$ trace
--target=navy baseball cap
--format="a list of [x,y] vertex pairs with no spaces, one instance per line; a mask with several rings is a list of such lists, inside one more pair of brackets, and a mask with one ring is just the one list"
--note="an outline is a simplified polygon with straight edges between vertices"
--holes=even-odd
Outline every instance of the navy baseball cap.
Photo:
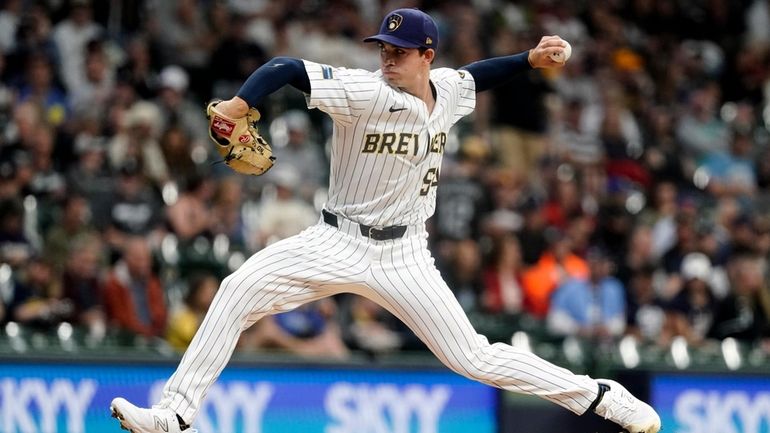
[[374,42],[376,41],[388,43],[403,48],[428,48],[437,49],[438,45],[438,29],[434,20],[427,14],[415,8],[401,8],[393,11],[387,14],[383,20],[378,34],[366,38],[363,42]]

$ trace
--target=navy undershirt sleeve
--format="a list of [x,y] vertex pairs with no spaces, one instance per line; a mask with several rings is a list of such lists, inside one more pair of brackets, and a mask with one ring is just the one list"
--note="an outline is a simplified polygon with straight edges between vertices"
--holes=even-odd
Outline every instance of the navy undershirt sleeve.
[[244,83],[236,95],[245,100],[250,107],[254,107],[265,97],[288,84],[296,88],[305,93],[310,93],[311,89],[310,82],[304,64],[301,59],[286,57],[275,57],[254,71]]
[[486,90],[505,84],[518,74],[533,69],[528,60],[529,50],[521,53],[513,55],[500,57],[496,57],[478,61],[464,66],[458,69],[467,70],[473,76],[477,93]]

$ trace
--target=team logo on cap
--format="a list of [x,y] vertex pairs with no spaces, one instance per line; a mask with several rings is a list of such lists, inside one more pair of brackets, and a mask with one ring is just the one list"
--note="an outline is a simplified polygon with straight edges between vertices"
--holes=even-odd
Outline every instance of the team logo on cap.
[[388,31],[392,32],[399,28],[403,21],[403,17],[400,15],[396,13],[395,13],[388,17],[387,23],[387,27]]
[[426,41],[425,44],[428,45],[432,45],[433,43],[432,38],[428,37],[426,37]]

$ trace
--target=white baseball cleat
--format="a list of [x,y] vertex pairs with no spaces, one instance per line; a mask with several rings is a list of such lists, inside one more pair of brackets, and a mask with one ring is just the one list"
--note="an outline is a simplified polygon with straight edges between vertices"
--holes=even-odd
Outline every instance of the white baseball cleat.
[[183,421],[171,409],[165,408],[149,408],[151,409],[140,408],[134,405],[122,398],[116,398],[111,401],[110,409],[113,417],[118,419],[122,428],[132,433],[196,433],[196,430],[190,429],[188,425],[179,425]]
[[659,416],[651,406],[635,397],[624,387],[619,383],[612,380],[604,379],[599,379],[596,381],[609,387],[600,402],[595,409],[595,413],[620,425],[630,433],[658,433],[661,427],[661,421]]

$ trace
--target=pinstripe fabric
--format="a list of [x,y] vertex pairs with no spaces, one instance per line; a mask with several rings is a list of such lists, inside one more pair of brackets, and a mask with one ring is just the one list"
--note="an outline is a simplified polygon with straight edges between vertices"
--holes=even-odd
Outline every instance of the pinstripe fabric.
[[[325,72],[330,66],[304,61],[312,89],[307,98],[308,107],[322,110],[334,120],[329,195],[326,205],[328,210],[362,224],[378,226],[421,224],[434,213],[436,187],[427,188],[427,194],[420,194],[425,185],[424,178],[430,169],[439,170],[444,152],[429,151],[431,141],[440,135],[448,134],[450,127],[475,108],[475,84],[470,74],[447,68],[439,68],[431,71],[430,76],[436,90],[436,103],[431,114],[422,100],[388,85],[383,79],[380,71],[375,72],[331,67],[331,75]],[[362,153],[368,135],[386,133],[411,136],[406,154],[390,154],[386,152]]]
[[365,260],[366,244],[320,222],[298,235],[273,244],[255,254],[235,272],[223,281],[200,327],[174,373],[165,386],[160,405],[170,407],[188,421],[194,418],[206,393],[230,359],[241,332],[263,316],[291,310],[298,306],[345,290],[352,291],[351,287],[364,284],[368,264]]
[[[446,366],[459,374],[510,391],[540,396],[577,413],[583,413],[597,396],[598,384],[591,378],[575,374],[503,343],[489,344],[486,338],[476,333],[456,299],[439,274],[429,253],[424,223],[435,208],[435,184],[443,155],[443,138],[452,125],[475,108],[475,84],[469,73],[444,68],[431,71],[430,77],[436,91],[436,104],[431,114],[422,100],[385,84],[380,73],[337,68],[304,61],[312,89],[307,97],[308,107],[321,109],[334,120],[329,198],[324,208],[339,216],[337,228],[321,222],[298,235],[271,245],[251,257],[244,265],[223,281],[209,311],[175,372],[165,386],[161,406],[170,407],[190,423],[194,419],[207,392],[229,360],[241,332],[263,316],[290,310],[308,302],[342,292],[356,293],[376,301],[406,323]],[[408,225],[404,238],[377,242],[361,235],[358,224],[374,226]]]
[[381,258],[372,263],[372,278],[367,293],[361,293],[375,300],[409,326],[440,360],[452,370],[471,379],[514,392],[536,395],[549,400],[579,414],[583,413],[596,397],[597,386],[594,380],[586,376],[578,376],[565,369],[556,366],[532,354],[501,343],[490,344],[486,338],[475,331],[454,295],[441,277],[427,248],[427,236],[414,236],[397,243],[376,248]]
[[506,344],[490,344],[484,336],[477,334],[457,301],[442,279],[427,248],[427,233],[413,226],[406,237],[398,240],[374,241],[362,236],[353,222],[342,222],[340,229],[320,223],[293,237],[272,245],[251,257],[243,266],[224,281],[208,313],[175,373],[166,384],[162,406],[170,407],[188,421],[194,418],[206,393],[227,363],[241,332],[264,315],[287,311],[305,303],[338,293],[349,292],[367,297],[383,306],[409,326],[440,360],[452,370],[471,379],[514,392],[537,395],[579,414],[583,413],[596,397],[597,385],[592,378],[578,375]]

